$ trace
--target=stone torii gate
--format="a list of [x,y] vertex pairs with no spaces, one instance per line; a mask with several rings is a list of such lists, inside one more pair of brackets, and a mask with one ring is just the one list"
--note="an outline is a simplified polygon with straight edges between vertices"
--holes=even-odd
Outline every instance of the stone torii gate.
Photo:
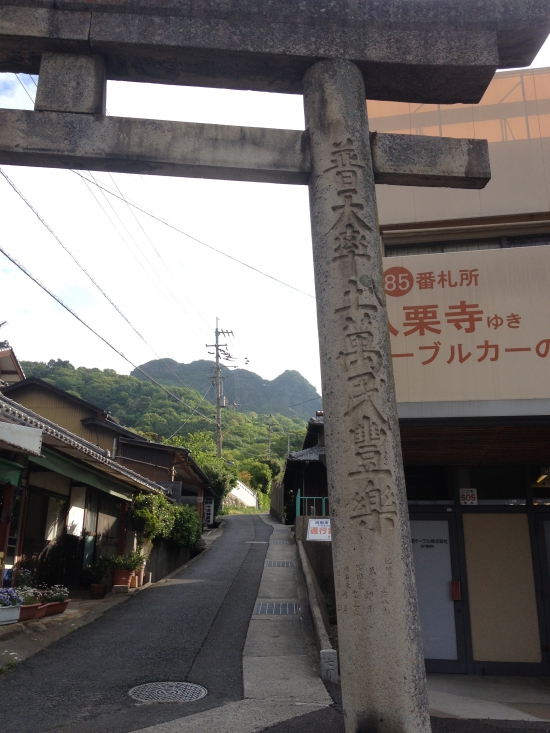
[[[34,111],[0,110],[0,163],[309,185],[326,432],[327,462],[332,518],[343,698],[346,733],[427,733],[430,728],[388,332],[374,183],[482,189],[490,178],[487,143],[480,141],[369,133],[365,98],[424,103],[478,103],[496,69],[529,65],[550,31],[550,0],[332,0],[3,0],[0,10],[0,71],[40,74]],[[306,132],[105,117],[106,79],[218,87],[304,94]]]

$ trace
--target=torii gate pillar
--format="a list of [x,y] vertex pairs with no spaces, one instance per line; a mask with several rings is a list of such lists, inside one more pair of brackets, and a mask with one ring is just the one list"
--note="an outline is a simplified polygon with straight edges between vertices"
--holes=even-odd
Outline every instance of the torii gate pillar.
[[385,299],[373,169],[363,76],[355,64],[341,60],[326,60],[313,65],[304,77],[304,104],[311,145],[312,173],[309,186],[327,452],[327,468],[331,513],[342,688],[346,733],[426,733],[430,728],[426,684],[410,538]]

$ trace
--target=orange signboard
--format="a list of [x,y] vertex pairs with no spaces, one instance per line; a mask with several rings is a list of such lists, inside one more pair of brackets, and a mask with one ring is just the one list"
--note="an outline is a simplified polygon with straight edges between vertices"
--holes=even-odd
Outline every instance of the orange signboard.
[[391,344],[398,402],[527,399],[550,398],[550,246],[540,246],[385,258],[384,263],[384,283],[387,300]]

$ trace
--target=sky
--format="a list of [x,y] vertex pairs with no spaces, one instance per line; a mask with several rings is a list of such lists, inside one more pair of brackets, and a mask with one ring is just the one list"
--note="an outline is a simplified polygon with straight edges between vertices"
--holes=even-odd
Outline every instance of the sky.
[[[210,359],[217,317],[221,329],[234,332],[223,341],[237,360],[231,363],[272,379],[288,369],[298,371],[316,387],[321,388],[307,187],[121,174],[93,173],[94,180],[178,228],[179,232],[132,208],[68,170],[1,166],[3,170],[63,244],[116,305],[123,317],[78,267],[69,254],[5,180],[0,175],[0,240],[1,246],[134,365],[160,357],[187,363],[199,359]],[[20,360],[66,359],[76,366],[116,369],[118,373],[130,373],[132,365],[74,318],[0,253],[0,324],[0,340],[8,340]],[[302,96],[160,85],[108,82],[107,105],[109,115],[274,128],[304,129]],[[31,109],[36,87],[31,77],[0,74],[0,108]],[[550,38],[532,66],[550,66]],[[246,267],[209,248],[216,249],[251,266]]]

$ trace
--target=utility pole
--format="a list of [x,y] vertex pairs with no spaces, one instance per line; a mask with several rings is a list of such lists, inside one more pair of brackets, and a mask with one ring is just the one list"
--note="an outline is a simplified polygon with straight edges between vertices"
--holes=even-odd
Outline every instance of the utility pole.
[[220,321],[216,317],[215,344],[205,346],[208,348],[215,348],[215,352],[210,352],[215,354],[215,372],[216,404],[216,437],[217,455],[220,459],[222,455],[222,437],[221,414],[221,409],[226,406],[222,402],[222,395],[223,389],[222,384],[223,380],[221,374],[220,353],[225,360],[231,360],[232,358],[227,350],[227,344],[220,344],[219,340],[220,336],[233,336],[233,332],[229,331],[219,330],[218,325]]
[[270,459],[271,447],[271,424],[272,416],[270,413],[269,417],[268,430],[268,446],[267,455],[268,459]]

